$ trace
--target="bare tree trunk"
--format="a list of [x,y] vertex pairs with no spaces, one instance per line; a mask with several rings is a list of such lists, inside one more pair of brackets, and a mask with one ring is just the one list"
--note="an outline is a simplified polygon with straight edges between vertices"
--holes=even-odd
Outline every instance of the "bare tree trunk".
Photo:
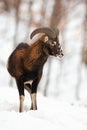
[[45,25],[45,21],[46,13],[46,9],[47,3],[46,5],[47,0],[43,0],[42,10],[41,13],[42,13],[41,20],[41,26]]
[[85,12],[85,17],[83,25],[84,29],[84,35],[83,42],[84,42],[82,56],[82,62],[85,63],[86,67],[87,65],[87,0],[85,0],[85,5],[86,11],[85,9],[86,14]]
[[84,2],[85,6],[85,18],[83,23],[84,33],[83,38],[84,36],[83,41],[84,45],[83,43],[82,54],[82,64],[80,61],[80,64],[78,68],[78,81],[76,87],[76,99],[79,100],[80,100],[80,94],[79,96],[80,91],[80,87],[82,79],[81,74],[82,65],[85,64],[87,67],[87,0],[85,0],[85,4]]
[[33,20],[32,11],[33,0],[29,0],[28,3],[28,20],[26,22],[27,24],[26,35],[23,41],[25,42],[29,42],[29,38],[30,30],[31,29]]
[[[17,38],[18,34],[17,36],[18,31],[19,19],[19,9],[21,2],[22,1],[18,2],[18,6],[16,2],[15,11],[15,28],[13,40],[13,50],[17,45]],[[9,84],[12,88],[13,84],[13,78],[10,78]]]

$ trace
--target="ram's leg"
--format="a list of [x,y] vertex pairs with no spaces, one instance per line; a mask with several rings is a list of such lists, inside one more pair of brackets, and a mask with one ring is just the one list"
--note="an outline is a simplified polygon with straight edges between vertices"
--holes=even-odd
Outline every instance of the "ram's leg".
[[34,82],[32,83],[31,94],[31,110],[37,110],[37,101],[36,97],[37,95],[37,91],[38,79],[34,80]]
[[24,95],[20,95],[19,98],[20,101],[19,112],[23,112],[24,110]]
[[31,96],[31,106],[30,110],[37,110],[37,104],[36,97],[36,93],[32,93]]
[[19,103],[20,101],[19,108],[19,112],[23,112],[24,110],[24,83],[20,80],[22,79],[16,79],[16,81],[19,93]]
[[[31,106],[30,110],[36,110],[37,109],[36,96],[36,92],[34,93],[32,90],[32,83],[31,85],[29,84],[25,84],[24,82],[24,88],[30,93],[31,101]],[[35,92],[36,90],[37,89],[34,90]]]

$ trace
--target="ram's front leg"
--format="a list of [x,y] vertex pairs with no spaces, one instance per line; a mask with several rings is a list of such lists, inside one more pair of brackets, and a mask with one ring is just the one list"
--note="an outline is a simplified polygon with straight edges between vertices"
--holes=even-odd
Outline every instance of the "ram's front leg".
[[37,94],[36,93],[32,93],[31,96],[31,106],[30,110],[37,110],[37,102],[36,98]]
[[20,95],[19,98],[20,103],[19,108],[19,112],[23,112],[24,110],[24,95]]
[[31,106],[30,110],[37,110],[37,90],[38,80],[37,79],[32,83],[31,94]]

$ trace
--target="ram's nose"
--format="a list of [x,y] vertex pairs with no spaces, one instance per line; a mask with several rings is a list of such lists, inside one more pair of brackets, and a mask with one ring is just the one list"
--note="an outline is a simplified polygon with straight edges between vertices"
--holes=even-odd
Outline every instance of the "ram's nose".
[[59,55],[59,56],[61,59],[64,55],[62,51]]
[[64,56],[64,54],[62,48],[61,48],[59,52],[59,56],[60,58]]

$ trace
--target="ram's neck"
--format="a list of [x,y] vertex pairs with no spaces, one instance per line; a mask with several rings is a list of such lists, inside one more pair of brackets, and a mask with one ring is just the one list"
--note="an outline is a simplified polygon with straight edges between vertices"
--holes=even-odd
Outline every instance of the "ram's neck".
[[33,70],[37,68],[37,69],[41,67],[43,67],[43,66],[46,61],[48,57],[48,53],[45,47],[42,42],[39,41],[39,44],[38,42],[31,46],[29,50],[29,52],[27,52],[28,54],[27,60],[25,62],[25,66],[29,68],[26,69],[30,70]]

